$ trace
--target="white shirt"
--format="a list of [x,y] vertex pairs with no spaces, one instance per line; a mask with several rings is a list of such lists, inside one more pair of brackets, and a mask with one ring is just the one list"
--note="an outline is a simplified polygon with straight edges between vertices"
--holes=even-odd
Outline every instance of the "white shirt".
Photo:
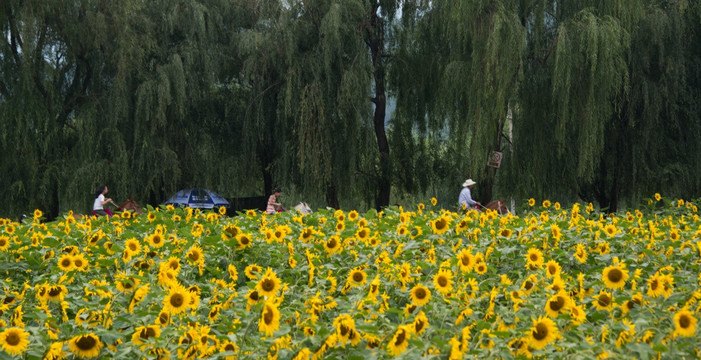
[[96,198],[95,199],[93,207],[93,210],[104,210],[102,203],[105,199],[105,198],[103,194],[101,194]]
[[468,187],[464,187],[460,193],[458,201],[460,205],[465,204],[466,204],[468,208],[473,206],[476,205],[476,201],[473,200],[471,196],[471,192],[469,188]]

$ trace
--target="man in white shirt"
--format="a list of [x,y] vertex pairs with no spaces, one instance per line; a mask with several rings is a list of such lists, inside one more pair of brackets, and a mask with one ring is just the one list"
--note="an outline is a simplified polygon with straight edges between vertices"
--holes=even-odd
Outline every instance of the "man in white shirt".
[[477,184],[472,179],[468,179],[462,184],[463,188],[461,191],[458,199],[460,208],[466,211],[472,208],[476,208],[482,204],[472,199],[471,194],[471,189]]

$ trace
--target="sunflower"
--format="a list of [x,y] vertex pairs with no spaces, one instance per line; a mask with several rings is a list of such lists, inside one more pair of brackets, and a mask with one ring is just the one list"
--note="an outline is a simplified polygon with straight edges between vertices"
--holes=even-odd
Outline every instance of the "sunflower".
[[27,350],[29,343],[29,338],[30,334],[22,328],[12,327],[8,327],[3,330],[0,334],[0,346],[4,351],[10,355],[20,355]]
[[10,244],[10,237],[5,235],[0,235],[0,251],[6,251],[8,248]]
[[172,256],[171,256],[165,264],[164,266],[177,274],[179,273],[181,269],[180,258]]
[[556,292],[558,292],[562,290],[565,290],[565,283],[564,281],[559,274],[554,277],[553,277],[551,285],[547,287]]
[[356,210],[352,210],[347,214],[348,220],[353,221],[353,222],[357,220],[359,216],[359,214]]
[[93,358],[98,356],[103,345],[98,336],[89,332],[88,334],[76,336],[69,340],[69,348],[70,352],[77,356],[81,358]]
[[574,256],[577,261],[582,264],[586,262],[588,255],[586,248],[583,244],[579,243],[581,244],[577,244],[575,248],[575,252]]
[[356,330],[355,323],[354,319],[348,314],[342,314],[334,318],[333,325],[336,330],[336,334],[341,342],[346,342],[350,340]]
[[177,277],[178,273],[167,267],[163,266],[159,269],[158,276],[158,284],[164,287],[168,288],[172,285],[178,283]]
[[595,298],[594,305],[597,310],[605,310],[610,311],[613,309],[614,299],[610,293],[602,289],[599,293]]
[[648,287],[647,294],[650,297],[657,297],[663,294],[663,284],[659,274],[655,274],[647,280]]
[[548,344],[558,338],[559,332],[557,327],[553,320],[546,317],[539,317],[537,320],[533,319],[533,327],[530,329],[528,342],[530,347],[537,350],[545,348]]
[[429,326],[428,318],[426,316],[423,311],[420,311],[415,318],[412,324],[411,324],[413,328],[413,333],[419,335],[426,331],[426,330]]
[[486,273],[488,269],[488,268],[485,262],[482,261],[475,264],[474,269],[477,274],[482,275]]
[[198,264],[204,262],[204,256],[203,251],[199,246],[195,245],[193,245],[188,251],[186,255],[186,256],[190,262]]
[[135,307],[141,302],[142,302],[148,293],[150,288],[150,284],[146,284],[146,285],[140,287],[136,289],[132,298],[129,305],[128,310],[129,313],[133,313]]
[[448,230],[450,229],[450,218],[444,215],[431,222],[431,227],[434,233],[435,234],[440,235],[444,233]]
[[287,234],[291,232],[291,229],[286,225],[282,226],[276,226],[275,230],[273,232],[274,239],[279,242],[283,242],[284,239]]
[[160,337],[161,331],[160,327],[153,325],[149,325],[147,326],[140,326],[136,328],[134,333],[131,338],[131,341],[135,344],[140,345],[150,340],[148,339],[154,339]]
[[562,236],[561,228],[555,224],[550,225],[551,233],[552,238],[556,240],[556,241],[560,241],[560,240]]
[[674,277],[670,274],[663,274],[658,278],[660,278],[662,286],[661,292],[664,297],[667,298],[672,294],[674,287]]
[[397,356],[402,354],[406,350],[408,346],[408,340],[411,334],[411,325],[400,325],[390,341],[387,346],[387,352],[391,355]]
[[187,289],[182,286],[178,285],[173,285],[170,289],[163,302],[164,309],[166,310],[171,314],[179,314],[185,311],[190,304],[191,300],[191,293]]
[[267,300],[264,305],[259,322],[259,331],[266,334],[266,336],[272,336],[274,332],[278,330],[279,326],[280,314],[274,301]]
[[469,218],[462,218],[461,220],[457,222],[456,227],[456,232],[457,234],[461,234],[461,233],[469,230],[470,223],[471,219]]
[[377,247],[381,242],[381,241],[378,237],[374,236],[372,236],[367,240],[367,244],[368,244],[373,247]]
[[627,313],[634,308],[643,304],[643,297],[642,293],[635,293],[630,300],[625,301],[623,305],[621,307],[622,312],[625,314]]
[[216,321],[220,314],[222,309],[222,305],[216,304],[217,305],[213,305],[208,314],[208,319],[210,323]]
[[397,228],[397,234],[401,236],[405,235],[410,234],[410,232],[406,224],[399,224]]
[[572,303],[569,308],[569,312],[571,320],[574,325],[579,325],[586,321],[586,313],[584,309],[583,305],[577,305],[573,303]]
[[434,287],[442,294],[447,294],[451,292],[453,288],[452,283],[452,271],[448,269],[442,268],[434,277]]
[[190,233],[195,237],[199,237],[203,234],[204,230],[204,228],[203,224],[198,223],[194,223],[192,226]]
[[546,277],[551,278],[559,276],[561,272],[561,267],[559,263],[557,261],[553,260],[549,260],[545,265],[546,271]]
[[68,254],[62,254],[59,259],[58,258],[57,264],[60,270],[64,272],[68,272],[74,269],[74,265],[72,259],[72,255]]
[[528,348],[528,337],[522,338],[516,338],[510,341],[508,344],[509,349],[513,355],[517,356],[519,355],[523,355],[527,358],[533,358]]
[[164,244],[164,240],[165,240],[163,236],[160,232],[155,232],[147,237],[146,241],[149,243],[152,248],[159,248],[163,246]]
[[88,270],[89,263],[88,262],[84,254],[78,254],[74,256],[73,255],[72,260],[74,268],[78,271],[84,272]]
[[360,268],[355,268],[349,273],[348,282],[349,283],[353,286],[364,286],[367,281],[367,274]]
[[190,301],[188,305],[189,308],[195,309],[199,306],[200,300],[200,290],[198,286],[197,285],[193,285],[186,289],[190,294]]
[[471,272],[474,266],[474,259],[469,249],[462,249],[457,256],[461,272],[466,273]]
[[[233,342],[229,340],[223,340],[219,345],[219,351],[222,353],[234,353],[238,354],[239,350],[238,346]],[[232,355],[228,356],[221,356],[226,360],[231,360],[236,359],[236,356],[230,356]]]
[[147,218],[149,222],[153,222],[156,218],[156,217],[155,213],[154,213],[150,211],[149,211],[147,215]]
[[426,305],[429,301],[431,297],[431,293],[429,289],[421,284],[417,284],[411,289],[410,294],[411,301],[413,305],[417,306],[421,306]]
[[118,291],[125,293],[133,292],[140,283],[140,280],[137,278],[129,276],[122,274],[117,274],[115,278],[115,285]]
[[564,291],[560,291],[549,299],[546,303],[545,309],[548,316],[553,318],[557,318],[560,313],[569,307],[570,301],[571,301],[569,297]]
[[526,257],[526,267],[532,270],[543,267],[544,259],[542,252],[538,249],[534,248],[529,248]]
[[254,305],[258,303],[260,299],[260,297],[258,293],[255,289],[250,289],[247,294],[246,296],[247,302],[247,306],[249,307]]
[[156,324],[157,324],[162,327],[163,327],[167,326],[170,322],[170,313],[166,310],[161,310],[156,320]]
[[269,267],[258,282],[255,288],[260,296],[266,296],[269,298],[273,298],[281,287],[281,282],[274,271]]
[[685,308],[678,311],[674,316],[674,320],[675,330],[673,334],[675,336],[687,337],[691,337],[695,335],[696,329],[697,320],[690,311]]
[[655,192],[654,197],[656,201],[660,201],[662,197],[661,196],[659,193],[656,193]]
[[139,254],[141,250],[141,246],[139,242],[136,238],[129,238],[125,243],[125,251],[129,256],[129,258],[133,257]]
[[16,229],[15,228],[12,224],[7,224],[5,228],[5,232],[10,235],[13,235]]
[[528,205],[531,207],[534,207],[536,202],[534,198],[530,198],[528,201]]
[[58,360],[63,359],[65,358],[67,354],[63,351],[64,342],[60,341],[52,343],[44,356],[44,360]]
[[335,228],[337,232],[341,232],[345,230],[345,222],[343,221],[337,221]]
[[331,255],[339,251],[341,247],[341,238],[335,235],[331,235],[324,244],[325,251],[326,251],[328,255]]
[[230,279],[231,282],[234,283],[238,280],[238,272],[236,268],[233,264],[229,264],[227,267],[227,271],[229,275]]
[[612,237],[615,236],[618,231],[617,227],[613,224],[607,224],[604,228],[604,232],[606,233],[608,237]]
[[355,235],[359,240],[364,241],[369,237],[370,233],[370,229],[365,227],[362,227],[357,230]]
[[313,227],[309,226],[303,229],[300,233],[300,235],[299,239],[303,241],[303,242],[307,242],[311,240],[316,233]]
[[244,270],[244,273],[249,280],[254,280],[258,278],[262,269],[261,267],[255,264],[250,264],[252,265],[248,265]]
[[513,233],[513,231],[509,228],[501,228],[497,233],[499,236],[507,238],[511,237],[511,236]]
[[621,263],[606,267],[603,272],[602,280],[607,288],[612,289],[622,289],[625,285],[626,280],[629,278],[628,272],[625,268],[625,266]]
[[63,301],[63,300],[65,296],[68,292],[67,288],[63,285],[55,285],[50,287],[48,291],[47,296],[49,300],[59,301]]
[[407,262],[403,262],[399,268],[399,280],[404,284],[408,283],[413,282],[411,265]]
[[223,230],[222,237],[226,240],[236,237],[240,231],[240,229],[235,225],[229,224],[225,226]]
[[530,276],[523,281],[521,288],[522,289],[526,291],[526,293],[530,293],[530,292],[535,286],[538,280],[537,281],[537,277],[535,274],[531,274]]

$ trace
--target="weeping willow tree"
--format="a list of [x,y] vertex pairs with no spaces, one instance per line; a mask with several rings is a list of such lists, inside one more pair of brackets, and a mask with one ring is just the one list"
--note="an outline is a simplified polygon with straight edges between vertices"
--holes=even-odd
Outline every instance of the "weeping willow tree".
[[224,147],[215,141],[225,123],[222,114],[228,110],[201,110],[203,104],[225,109],[238,106],[221,95],[226,89],[216,86],[222,73],[222,49],[231,47],[230,41],[220,30],[233,19],[242,19],[246,8],[230,2],[213,0],[197,2],[154,2],[126,1],[118,3],[83,1],[4,1],[0,17],[2,24],[2,129],[3,170],[10,175],[2,177],[3,185],[10,190],[7,211],[12,214],[34,208],[44,209],[50,216],[69,209],[83,212],[89,209],[93,190],[100,184],[107,184],[117,199],[131,197],[154,204],[163,201],[166,195],[184,185],[230,185],[229,171],[212,171],[236,141],[230,139]]
[[[698,31],[699,3],[683,1],[581,1],[575,2],[524,0],[518,2],[486,1],[429,2],[415,8],[410,25],[397,38],[397,52],[402,59],[393,66],[392,81],[398,101],[396,117],[392,124],[392,142],[399,170],[401,184],[409,191],[434,183],[450,186],[438,176],[452,178],[453,187],[466,177],[478,178],[478,198],[490,199],[493,178],[499,193],[521,199],[530,197],[593,201],[614,211],[623,202],[666,188],[672,196],[698,194],[699,119],[698,115]],[[497,175],[485,165],[488,152],[503,149],[505,158]],[[504,127],[510,108],[513,114],[513,128]],[[417,174],[420,169],[433,169],[427,175]]]
[[[11,215],[34,208],[40,208],[54,214],[58,213],[61,201],[70,195],[77,201],[82,198],[87,207],[92,186],[87,186],[80,191],[63,190],[67,184],[90,181],[81,178],[76,174],[72,157],[84,142],[93,140],[83,137],[86,118],[103,110],[98,99],[104,89],[105,65],[103,59],[103,47],[110,47],[121,27],[114,21],[122,9],[105,4],[101,9],[92,7],[83,2],[3,1],[0,15],[3,36],[1,53],[2,73],[2,101],[1,111],[2,155],[3,187],[8,189],[5,207]],[[124,166],[124,157],[117,154],[112,164],[93,162],[92,178],[96,179],[108,173],[110,168]],[[89,159],[97,149],[93,148],[80,154],[82,159]],[[100,138],[96,133],[92,138]]]
[[371,86],[371,68],[364,41],[363,26],[367,18],[367,9],[362,1],[341,2],[335,1],[305,1],[294,3],[291,10],[295,20],[287,24],[285,53],[288,61],[285,76],[284,102],[280,108],[282,114],[294,124],[294,137],[291,145],[294,150],[294,167],[299,173],[298,183],[307,191],[323,193],[327,205],[336,208],[340,207],[340,199],[365,198],[373,191],[371,183],[373,160],[375,153],[368,118],[370,104],[367,100]]
[[698,162],[699,124],[697,99],[698,83],[689,83],[688,72],[693,61],[687,39],[699,38],[691,29],[699,26],[692,21],[699,6],[683,2],[645,1],[624,1],[569,3],[541,2],[524,15],[530,26],[524,76],[515,114],[514,154],[503,183],[521,197],[560,197],[565,199],[598,202],[600,206],[615,211],[619,205],[663,189],[676,196],[698,194]]
[[[491,199],[495,174],[494,170],[487,167],[487,160],[491,151],[500,151],[504,145],[503,131],[509,106],[516,93],[521,71],[525,31],[518,15],[518,7],[510,2],[496,1],[456,1],[424,4],[416,7],[414,30],[398,41],[398,51],[404,61],[397,61],[393,69],[393,85],[397,92],[397,116],[393,124],[393,142],[398,144],[397,149],[410,153],[414,148],[430,154],[415,156],[416,161],[403,162],[404,154],[397,155],[397,166],[411,166],[405,172],[431,166],[421,161],[441,156],[442,167],[449,169],[442,174],[449,181],[445,185],[459,189],[459,184],[469,177],[478,181],[480,199]],[[436,142],[433,138],[445,144],[436,154],[437,148],[420,144]],[[420,179],[423,185],[440,179]],[[405,184],[411,185],[411,180],[405,180]]]

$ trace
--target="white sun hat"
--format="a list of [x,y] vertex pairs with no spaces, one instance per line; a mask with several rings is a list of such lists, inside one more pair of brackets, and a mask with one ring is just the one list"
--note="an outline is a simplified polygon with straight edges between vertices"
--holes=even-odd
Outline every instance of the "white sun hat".
[[467,179],[463,184],[462,186],[464,187],[468,187],[476,184],[476,182],[475,182],[471,179]]

